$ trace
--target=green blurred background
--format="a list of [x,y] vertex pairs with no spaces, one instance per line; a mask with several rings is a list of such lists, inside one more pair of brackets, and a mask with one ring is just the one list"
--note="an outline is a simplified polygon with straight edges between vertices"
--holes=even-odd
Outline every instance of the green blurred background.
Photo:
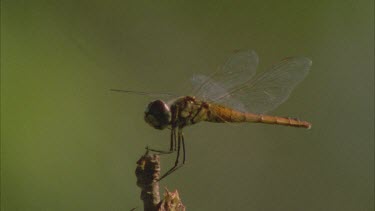
[[[374,210],[374,4],[373,0],[357,1],[329,0],[325,1],[205,1],[51,1],[1,0],[1,210],[129,210],[134,207],[143,210],[134,172],[138,158],[143,154],[145,145],[167,150],[169,143],[168,131],[158,131],[143,123],[143,112],[150,98],[109,92],[109,88],[116,88],[158,92],[184,92],[188,87],[188,78],[195,73],[211,73],[236,49],[254,49],[260,57],[260,71],[283,58],[296,55],[306,56],[314,60],[311,72],[292,94],[289,100],[271,114],[296,117],[313,122],[312,130],[257,124],[232,125],[203,123],[186,129],[187,164],[161,183],[161,188],[178,189],[187,210],[349,210]],[[166,170],[175,161],[173,156],[162,156],[162,170]]]

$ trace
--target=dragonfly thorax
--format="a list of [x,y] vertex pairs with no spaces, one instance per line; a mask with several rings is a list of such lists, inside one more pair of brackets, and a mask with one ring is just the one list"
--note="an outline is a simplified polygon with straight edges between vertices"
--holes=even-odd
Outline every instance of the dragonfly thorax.
[[171,112],[169,106],[164,102],[160,100],[155,100],[148,105],[145,111],[145,114],[144,118],[147,123],[151,126],[155,128],[160,130],[164,129],[170,124],[171,120]]

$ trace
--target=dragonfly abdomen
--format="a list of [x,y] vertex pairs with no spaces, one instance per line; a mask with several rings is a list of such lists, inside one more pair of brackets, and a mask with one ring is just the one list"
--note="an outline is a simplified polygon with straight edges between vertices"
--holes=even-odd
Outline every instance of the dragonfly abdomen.
[[273,124],[289,126],[296,127],[301,127],[309,129],[311,128],[311,123],[294,118],[286,117],[272,116],[268,115],[258,114],[246,113],[247,118],[246,118],[248,122],[262,123],[269,124]]
[[274,124],[289,126],[298,127],[311,128],[311,124],[308,122],[299,120],[295,118],[283,117],[266,115],[262,114],[258,114],[243,112],[238,111],[227,107],[216,105],[211,105],[209,110],[210,112],[206,121],[213,122],[230,122],[234,123],[249,122],[257,123]]
[[235,110],[224,106],[211,104],[210,103],[209,110],[206,121],[213,122],[220,122],[218,123],[227,122],[231,122],[235,123],[248,122],[248,121],[246,113],[238,111]]

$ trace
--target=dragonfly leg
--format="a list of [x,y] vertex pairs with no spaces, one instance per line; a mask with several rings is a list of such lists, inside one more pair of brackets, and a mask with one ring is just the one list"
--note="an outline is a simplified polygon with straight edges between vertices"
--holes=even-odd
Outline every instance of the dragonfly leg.
[[174,141],[175,143],[174,138],[174,130],[176,129],[172,128],[171,130],[170,139],[170,151],[173,151],[174,145]]
[[170,143],[170,147],[169,151],[161,150],[151,149],[147,147],[145,148],[148,150],[152,152],[156,152],[162,154],[170,154],[174,152],[175,150],[176,152],[176,130],[174,127],[171,131],[170,140],[171,138]]
[[185,163],[185,148],[184,137],[181,129],[179,129],[178,132],[178,143],[177,148],[178,146],[177,153],[177,157],[175,162],[175,166],[177,166],[179,161],[180,154],[181,148],[181,143],[182,145],[183,160],[182,165]]
[[171,174],[175,171],[179,169],[179,168],[183,166],[183,164],[178,165],[173,167],[160,177],[161,178],[157,180],[160,181],[166,177]]
[[176,148],[176,138],[177,140],[176,135],[176,129],[174,128],[172,132],[173,138],[172,137],[174,149],[174,151],[178,150]]
[[170,154],[174,152],[175,151],[167,151],[154,149],[150,148],[147,146],[146,149],[147,150],[151,152],[154,152],[162,154]]
[[[159,181],[166,177],[184,165],[185,161],[185,149],[184,138],[181,129],[179,129],[177,139],[178,137],[177,144],[177,154],[176,158],[175,165],[164,174],[160,177]],[[183,155],[183,163],[179,165],[179,158],[181,149],[181,145],[182,143]]]
[[186,155],[185,151],[185,147],[184,136],[182,132],[181,133],[181,139],[182,143],[183,155],[183,163],[184,165],[186,156],[184,155]]

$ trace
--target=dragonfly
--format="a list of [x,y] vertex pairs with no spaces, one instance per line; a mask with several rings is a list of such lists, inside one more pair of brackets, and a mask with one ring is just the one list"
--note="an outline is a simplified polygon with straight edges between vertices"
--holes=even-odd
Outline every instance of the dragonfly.
[[[144,113],[144,120],[152,127],[159,130],[170,128],[170,148],[166,151],[149,149],[153,152],[168,153],[177,152],[177,156],[173,167],[162,176],[160,180],[164,178],[185,164],[186,158],[185,141],[183,131],[184,128],[204,121],[216,123],[261,123],[279,125],[310,129],[312,125],[308,122],[294,118],[269,115],[266,113],[271,111],[287,100],[293,90],[307,75],[313,62],[309,58],[303,57],[288,57],[264,71],[257,74],[256,70],[259,62],[259,58],[254,50],[242,50],[236,52],[228,58],[226,62],[215,72],[209,76],[199,74],[191,76],[191,84],[193,88],[192,95],[180,96],[167,102],[157,99],[149,103]],[[152,93],[126,90],[110,89],[113,91],[152,96],[156,96],[158,94]],[[179,162],[182,147],[182,165]],[[162,96],[174,97],[176,95],[168,94]]]

